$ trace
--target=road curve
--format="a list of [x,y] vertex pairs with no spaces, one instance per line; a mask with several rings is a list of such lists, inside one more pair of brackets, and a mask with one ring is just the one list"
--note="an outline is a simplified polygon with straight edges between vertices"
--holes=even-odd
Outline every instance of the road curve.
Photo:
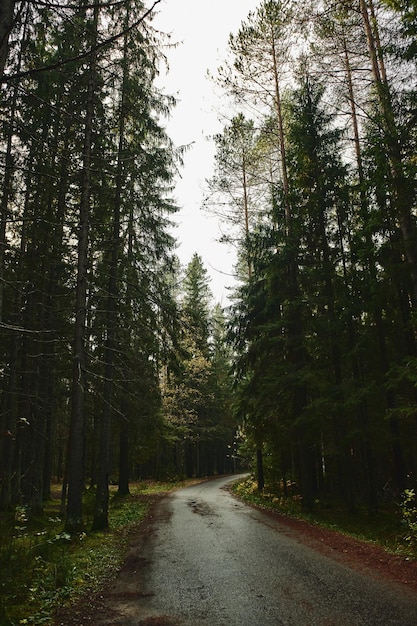
[[144,585],[138,607],[143,621],[138,623],[178,624],[184,626],[417,626],[417,595],[402,586],[371,578],[325,556],[291,538],[278,521],[238,501],[222,487],[234,479],[229,477],[213,480],[175,492],[161,503],[156,520],[156,531],[145,549],[146,564],[142,579]]

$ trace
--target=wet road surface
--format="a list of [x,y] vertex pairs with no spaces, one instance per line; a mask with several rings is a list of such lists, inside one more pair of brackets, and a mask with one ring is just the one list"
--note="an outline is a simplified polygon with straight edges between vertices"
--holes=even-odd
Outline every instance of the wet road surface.
[[143,594],[138,603],[143,624],[176,624],[187,626],[417,626],[417,594],[402,586],[368,577],[298,542],[273,518],[238,501],[223,488],[233,477],[217,479],[175,492],[159,505],[155,533],[145,549],[146,565],[143,574]]

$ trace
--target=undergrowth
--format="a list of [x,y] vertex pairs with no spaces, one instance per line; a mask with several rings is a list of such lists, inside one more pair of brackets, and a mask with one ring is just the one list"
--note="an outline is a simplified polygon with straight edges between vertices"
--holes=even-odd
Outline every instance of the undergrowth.
[[[118,497],[114,487],[111,491],[109,518],[110,531],[98,533],[84,532],[73,537],[62,531],[63,521],[59,515],[59,486],[55,488],[54,498],[45,503],[44,514],[36,519],[31,520],[25,507],[17,507],[13,514],[1,513],[0,518],[0,626],[41,625],[51,624],[53,612],[57,607],[89,590],[98,589],[108,577],[120,567],[124,557],[128,534],[143,520],[149,508],[149,502],[155,493],[171,491],[184,483],[161,483],[143,482],[132,485],[130,496]],[[91,489],[85,495],[86,528],[91,524],[91,504],[95,500]]]
[[404,497],[402,502],[385,504],[381,505],[377,513],[370,515],[366,507],[358,506],[354,513],[348,513],[345,507],[338,502],[316,500],[312,513],[305,513],[302,509],[300,496],[296,493],[284,496],[279,489],[272,489],[267,486],[263,492],[259,492],[256,481],[251,477],[234,484],[232,488],[235,494],[244,501],[255,506],[287,516],[302,519],[325,528],[332,529],[361,540],[370,542],[381,546],[386,550],[392,553],[400,554],[406,558],[417,559],[417,507],[414,500],[414,493]]

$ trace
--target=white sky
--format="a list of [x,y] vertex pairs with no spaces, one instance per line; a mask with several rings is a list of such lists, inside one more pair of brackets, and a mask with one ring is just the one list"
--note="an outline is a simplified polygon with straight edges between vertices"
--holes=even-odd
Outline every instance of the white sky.
[[249,12],[257,9],[261,0],[164,0],[158,6],[158,12],[153,21],[153,26],[171,35],[171,42],[179,42],[177,48],[168,50],[169,73],[159,81],[165,92],[177,97],[178,102],[167,125],[168,134],[177,146],[194,143],[185,156],[185,163],[177,184],[175,197],[181,209],[178,215],[178,226],[176,236],[180,244],[177,252],[182,264],[187,264],[196,251],[201,257],[211,279],[211,289],[216,300],[226,307],[228,294],[227,286],[233,285],[234,252],[216,241],[221,234],[217,218],[205,214],[201,209],[204,192],[205,180],[211,177],[214,152],[214,148],[208,137],[223,130],[225,123],[219,121],[221,114],[227,114],[224,105],[225,100],[207,77],[207,69],[214,75],[218,67],[226,58],[229,33],[236,34]]

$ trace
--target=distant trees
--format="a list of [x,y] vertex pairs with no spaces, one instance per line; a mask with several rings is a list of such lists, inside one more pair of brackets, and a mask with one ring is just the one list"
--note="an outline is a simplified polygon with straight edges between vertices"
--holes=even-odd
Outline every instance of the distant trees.
[[[416,411],[414,385],[415,327],[414,323],[415,173],[413,154],[415,147],[414,101],[416,88],[411,60],[413,29],[405,6],[396,4],[398,15],[383,5],[362,2],[303,6],[304,21],[297,3],[264,2],[230,38],[230,59],[220,67],[218,80],[251,117],[245,117],[246,127],[252,126],[257,172],[262,173],[263,194],[259,196],[256,224],[240,242],[240,254],[251,259],[252,273],[242,278],[232,307],[231,336],[235,353],[236,396],[235,406],[256,459],[263,448],[268,479],[297,482],[305,509],[313,508],[315,499],[337,493],[352,511],[360,500],[375,512],[384,485],[399,493],[413,479]],[[225,186],[217,186],[217,201],[235,207]],[[398,42],[399,25],[405,38]],[[246,193],[241,181],[240,196]]]
[[211,295],[206,271],[198,254],[194,254],[186,269],[184,281],[184,293],[181,304],[182,333],[179,341],[176,368],[167,368],[164,396],[164,411],[175,439],[174,464],[176,472],[190,477],[194,475],[210,475],[232,470],[231,461],[227,461],[228,447],[234,439],[235,427],[231,407],[232,400],[231,387],[231,359],[226,344],[226,329],[225,320],[219,305],[212,311],[210,305]]

